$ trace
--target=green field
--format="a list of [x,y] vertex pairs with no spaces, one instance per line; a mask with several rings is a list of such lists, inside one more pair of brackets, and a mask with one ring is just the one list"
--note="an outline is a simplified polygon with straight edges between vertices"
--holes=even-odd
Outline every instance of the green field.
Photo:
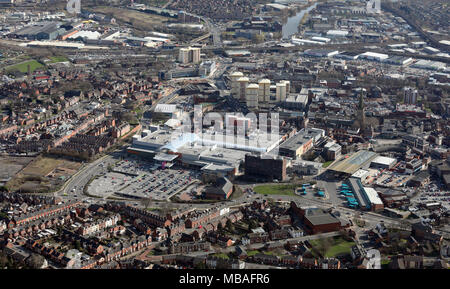
[[28,61],[13,65],[6,68],[6,71],[17,71],[17,70],[23,73],[27,73],[28,71],[28,65],[30,65],[30,69],[32,73],[33,72],[37,69],[43,67],[44,67],[44,65],[35,60],[32,60]]
[[294,191],[297,186],[298,185],[292,184],[281,184],[279,185],[259,185],[254,188],[254,191],[259,194],[263,194],[286,195],[290,195],[295,196]]
[[227,254],[223,253],[217,253],[213,255],[213,256],[223,259],[229,259],[229,256]]
[[328,161],[324,163],[322,165],[323,168],[327,168],[333,161]]
[[65,57],[63,56],[53,56],[48,58],[51,60],[49,63],[53,63],[64,62],[70,61]]
[[253,251],[248,251],[247,253],[247,257],[248,255],[250,257],[255,255],[259,253],[259,251],[257,250],[251,250]]
[[[345,240],[341,237],[331,238],[332,242],[332,245],[327,249],[324,257],[329,258],[336,257],[340,255],[350,254],[351,250],[351,247],[356,244],[352,241],[347,241]],[[311,240],[309,241],[314,248],[320,247],[322,242],[325,240],[323,239],[320,239],[316,240]]]

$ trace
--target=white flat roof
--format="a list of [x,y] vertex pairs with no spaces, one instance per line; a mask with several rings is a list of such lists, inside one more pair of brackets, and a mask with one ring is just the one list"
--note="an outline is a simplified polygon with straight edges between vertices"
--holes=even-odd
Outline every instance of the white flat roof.
[[352,177],[357,178],[363,178],[363,177],[368,175],[369,171],[361,169],[359,169],[359,170],[355,172],[352,176]]
[[382,200],[379,198],[378,194],[375,190],[375,189],[368,187],[364,187],[364,190],[371,204],[383,204]]
[[84,38],[91,39],[95,39],[95,40],[100,38],[101,35],[102,34],[96,31],[89,31],[83,30],[74,34],[69,37],[71,39],[75,39],[79,37]]
[[176,105],[174,104],[157,104],[154,111],[157,112],[168,113],[172,113],[176,111]]
[[363,56],[372,57],[374,58],[387,59],[389,56],[386,54],[377,53],[373,52],[366,52],[360,55]]
[[390,165],[394,164],[397,160],[396,159],[383,156],[378,156],[371,162],[374,163],[386,165]]
[[327,35],[348,35],[349,33],[348,31],[344,30],[329,30],[327,33]]

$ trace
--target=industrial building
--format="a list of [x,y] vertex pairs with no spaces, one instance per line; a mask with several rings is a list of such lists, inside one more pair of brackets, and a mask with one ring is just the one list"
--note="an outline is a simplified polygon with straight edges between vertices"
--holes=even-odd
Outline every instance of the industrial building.
[[317,57],[331,57],[336,55],[340,52],[336,50],[324,49],[309,49],[304,52],[304,55],[308,56]]
[[422,69],[435,70],[443,70],[446,68],[446,64],[442,62],[436,61],[426,60],[422,59],[411,65],[411,67]]
[[389,55],[385,54],[378,53],[372,52],[366,52],[364,53],[359,55],[359,58],[381,62],[384,61],[389,58]]
[[18,38],[30,40],[55,40],[60,35],[62,35],[67,31],[63,28],[59,28],[59,23],[53,22],[38,22],[38,23],[31,25],[25,27],[11,34],[11,36]]
[[349,31],[343,30],[330,30],[325,34],[330,38],[334,38],[345,37],[349,35]]
[[412,63],[413,63],[413,58],[409,57],[395,56],[391,56],[383,61],[389,64],[404,66],[409,65]]
[[357,60],[359,56],[359,54],[354,52],[350,52],[344,51],[345,52],[340,52],[340,53],[335,55],[335,58],[343,59],[348,60]]

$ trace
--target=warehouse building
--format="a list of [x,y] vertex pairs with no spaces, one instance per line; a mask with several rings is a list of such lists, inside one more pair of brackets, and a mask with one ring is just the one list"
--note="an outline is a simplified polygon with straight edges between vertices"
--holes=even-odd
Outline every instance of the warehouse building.
[[63,28],[59,28],[58,23],[54,22],[41,22],[33,25],[27,26],[12,34],[11,35],[17,38],[25,39],[30,40],[55,40],[60,35],[64,34],[67,31]]
[[413,63],[413,58],[409,57],[395,56],[394,56],[387,58],[385,61],[386,63],[396,65],[404,66],[409,65]]
[[336,55],[340,52],[336,50],[326,49],[309,49],[305,51],[304,50],[304,55],[308,56],[317,57],[331,57]]
[[360,55],[359,56],[360,59],[364,59],[376,61],[380,62],[384,61],[389,58],[389,55],[385,54],[378,53],[372,52],[366,52]]

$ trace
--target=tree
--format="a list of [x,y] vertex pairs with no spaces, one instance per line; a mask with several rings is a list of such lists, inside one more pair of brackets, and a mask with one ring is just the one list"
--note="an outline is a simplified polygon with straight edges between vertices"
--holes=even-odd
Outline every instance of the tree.
[[255,229],[259,226],[258,225],[256,221],[256,220],[253,219],[249,221],[248,229],[250,230]]
[[41,255],[33,253],[32,253],[28,260],[27,259],[27,264],[33,269],[40,269],[46,266],[46,262],[45,258]]
[[326,253],[332,245],[332,240],[330,238],[326,238],[322,240],[321,241],[317,247],[316,246],[316,250],[323,256],[321,257],[325,257]]
[[75,248],[80,251],[82,248],[81,249],[81,244],[80,240],[76,240],[75,243]]
[[226,223],[227,232],[228,230],[230,233],[234,232],[234,226],[229,218]]

